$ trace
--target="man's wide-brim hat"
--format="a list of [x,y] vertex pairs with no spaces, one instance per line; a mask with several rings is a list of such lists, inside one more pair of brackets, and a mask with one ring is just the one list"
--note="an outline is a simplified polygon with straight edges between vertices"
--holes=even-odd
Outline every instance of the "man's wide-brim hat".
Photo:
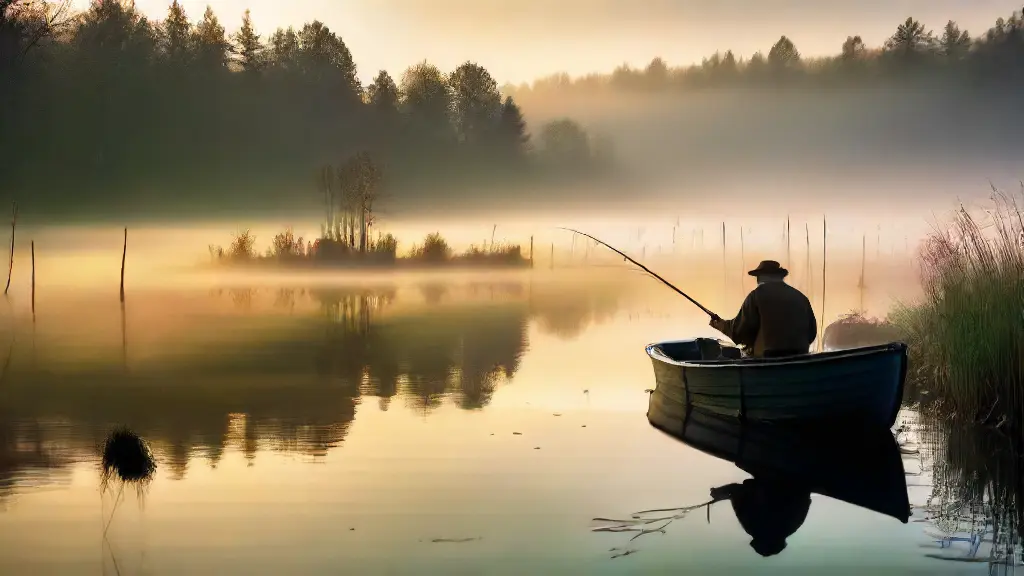
[[752,276],[767,275],[780,275],[784,277],[788,275],[788,270],[782,267],[777,261],[771,260],[765,260],[760,262],[757,268],[749,271],[748,274]]

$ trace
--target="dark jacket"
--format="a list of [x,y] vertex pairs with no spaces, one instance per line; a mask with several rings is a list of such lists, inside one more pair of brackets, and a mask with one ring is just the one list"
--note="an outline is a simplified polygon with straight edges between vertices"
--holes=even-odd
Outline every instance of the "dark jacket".
[[813,309],[807,297],[798,290],[781,281],[771,281],[760,284],[748,294],[735,318],[728,320],[712,321],[712,326],[724,334],[737,344],[749,348],[754,357],[783,353],[806,353],[817,334],[817,323]]

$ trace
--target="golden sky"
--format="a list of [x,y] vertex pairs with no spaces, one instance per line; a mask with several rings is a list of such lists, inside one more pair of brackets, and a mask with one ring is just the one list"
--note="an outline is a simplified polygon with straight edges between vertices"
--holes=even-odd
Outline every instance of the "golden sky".
[[[180,0],[191,19],[197,20],[209,4],[230,32],[238,28],[244,9],[249,8],[258,31],[265,37],[276,28],[319,19],[344,38],[359,67],[361,79],[367,84],[378,69],[386,69],[396,77],[410,64],[425,59],[448,71],[467,59],[482,63],[499,81],[517,83],[560,71],[576,74],[609,70],[622,63],[642,66],[658,55],[673,64],[692,63],[718,50],[732,49],[744,57],[769,47],[782,33],[791,37],[805,56],[836,52],[847,35],[861,35],[870,46],[880,44],[902,20],[911,15],[938,31],[950,17],[973,33],[981,33],[999,17],[1021,8],[1021,0],[782,0]],[[136,6],[150,18],[162,19],[170,2],[166,0],[135,0]],[[78,7],[85,7],[90,0],[73,0]]]

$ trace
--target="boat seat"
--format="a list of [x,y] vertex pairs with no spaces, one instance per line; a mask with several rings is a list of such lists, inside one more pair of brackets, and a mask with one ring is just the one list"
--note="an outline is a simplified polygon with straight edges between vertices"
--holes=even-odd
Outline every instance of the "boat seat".
[[742,359],[741,349],[713,338],[697,338],[687,340],[660,343],[656,347],[662,354],[676,361],[725,360]]
[[697,338],[696,342],[698,346],[701,360],[712,360],[722,358],[722,345],[716,340],[708,338]]
[[742,356],[740,349],[730,345],[723,345],[723,343],[715,339],[707,338],[698,338],[697,343],[700,353],[700,360],[707,360],[734,359],[740,359]]
[[732,360],[733,359],[737,360],[742,358],[742,352],[740,348],[731,346],[723,346],[721,349],[721,358],[728,359]]

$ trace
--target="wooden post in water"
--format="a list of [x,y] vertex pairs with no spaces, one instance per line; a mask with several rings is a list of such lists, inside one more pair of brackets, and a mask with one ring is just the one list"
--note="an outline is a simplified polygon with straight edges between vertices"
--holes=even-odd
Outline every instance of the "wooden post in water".
[[34,240],[32,240],[30,246],[31,244],[31,309],[33,317],[33,323],[35,320],[35,310],[36,280],[35,267],[34,244]]
[[13,202],[12,209],[13,214],[12,217],[12,232],[9,265],[9,270],[7,282],[4,293],[7,294],[9,290],[13,268],[15,241],[16,220],[18,211],[17,206],[17,202]]
[[790,217],[791,216],[787,215],[785,236],[786,242],[787,254],[786,267],[791,269],[791,252],[790,229]]
[[862,237],[862,266],[858,286],[860,294],[860,306],[859,308],[862,312],[865,311],[864,304],[865,276],[866,245],[866,233]]
[[744,232],[742,224],[740,227],[741,251],[741,272],[740,281],[741,293],[743,287],[745,283],[744,281],[745,279],[744,274],[746,270],[745,259],[745,253]]
[[120,301],[123,303],[125,300],[125,290],[124,286],[125,270],[126,253],[127,243],[127,229],[125,226],[124,231],[124,237],[122,259],[121,265],[120,280]]
[[126,324],[125,291],[124,284],[127,241],[127,226],[124,229],[124,236],[122,258],[120,280],[120,303],[121,317],[122,339],[122,347],[123,367],[127,371],[127,347]]
[[805,221],[806,252],[806,289],[809,293],[808,297],[813,303],[813,279],[811,259],[811,247],[809,239],[809,224]]
[[728,267],[727,262],[726,239],[726,227],[724,221],[722,223],[722,238],[723,260],[723,302],[726,294],[727,286],[727,269]]
[[819,320],[820,325],[818,338],[819,342],[818,347],[820,352],[823,350],[823,334],[826,309],[826,283],[827,245],[827,220],[823,214],[823,270],[821,318]]
[[530,243],[530,268],[532,269],[534,266],[534,238],[531,234]]

